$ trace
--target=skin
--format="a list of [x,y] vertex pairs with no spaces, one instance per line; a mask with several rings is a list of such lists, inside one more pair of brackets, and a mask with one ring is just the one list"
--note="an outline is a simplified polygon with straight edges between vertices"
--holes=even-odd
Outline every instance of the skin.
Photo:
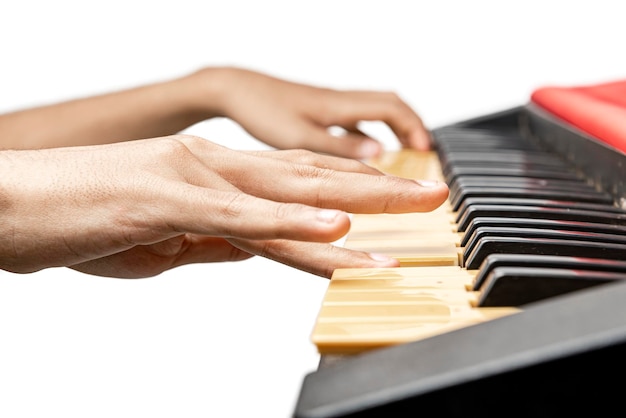
[[[399,213],[430,211],[442,204],[449,194],[446,184],[387,176],[359,161],[382,151],[379,143],[359,132],[355,125],[361,120],[381,120],[389,125],[405,148],[429,149],[429,135],[418,116],[393,92],[339,91],[303,85],[236,68],[207,68],[178,79],[118,92],[0,115],[0,258],[0,268],[20,274],[63,265],[93,275],[129,278],[149,277],[183,264],[241,260],[258,255],[328,278],[337,267],[398,267],[397,259],[340,248],[330,244],[350,231],[349,213]],[[194,136],[175,134],[192,124],[215,116],[231,117],[252,135],[280,150],[259,152],[237,151]],[[330,126],[341,126],[348,132],[341,140],[327,132]]]

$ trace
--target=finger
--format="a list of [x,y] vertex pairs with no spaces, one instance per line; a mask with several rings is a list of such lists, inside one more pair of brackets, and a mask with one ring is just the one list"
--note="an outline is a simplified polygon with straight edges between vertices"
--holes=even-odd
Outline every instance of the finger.
[[361,173],[375,175],[384,175],[384,173],[354,158],[345,158],[329,155],[322,154],[306,150],[296,150],[262,151],[241,151],[247,154],[257,157],[273,158],[288,163],[294,163],[339,171]]
[[328,132],[329,126],[319,122],[316,118],[294,118],[289,114],[274,116],[274,124],[282,126],[280,135],[283,140],[274,144],[277,134],[272,132],[266,132],[260,129],[256,130],[258,137],[262,137],[264,142],[281,148],[280,144],[289,143],[291,149],[304,149],[318,153],[328,154],[351,159],[366,159],[380,154],[382,148],[381,143],[361,133],[351,132],[352,135],[339,137]]
[[[189,233],[222,237],[234,237],[252,239],[272,239],[279,238],[325,242],[331,242],[343,237],[350,227],[349,215],[339,210],[326,209],[295,203],[282,203],[256,197],[244,193],[218,190],[186,184],[176,183],[167,188],[167,192],[162,196],[160,210],[156,214],[164,230],[158,232],[155,236],[162,236],[173,231],[179,233]],[[156,225],[157,221],[149,224]]]
[[172,264],[173,267],[189,264],[213,262],[228,262],[241,261],[255,256],[232,245],[228,240],[218,237],[210,237],[190,234],[186,234],[186,246],[177,254],[175,259]]
[[346,132],[351,133],[357,136],[359,136],[365,138],[371,138],[368,134],[363,131],[355,124],[351,125],[342,127]]
[[316,126],[312,125],[307,132],[309,143],[314,144],[310,148],[318,151],[332,154],[351,159],[355,159],[359,160],[371,158],[379,155],[383,151],[383,147],[381,143],[365,134],[356,128],[352,129],[347,129],[340,135],[335,135],[328,131],[328,129],[322,126]]
[[[231,150],[216,154],[212,149],[204,149],[201,143],[193,143],[195,154],[222,177],[242,191],[251,195],[280,202],[295,202],[315,207],[332,208],[354,213],[398,213],[430,211],[441,205],[448,195],[448,187],[442,182],[417,181],[390,176],[372,175],[359,172],[346,172],[302,164],[296,164],[273,158],[260,158],[255,155],[239,153]],[[211,183],[206,180],[212,177],[200,169],[191,183],[211,188]],[[326,161],[330,166],[337,159],[327,159]]]
[[[403,146],[414,148],[418,150],[427,150],[431,148],[431,138],[429,133],[421,119],[413,109],[395,93],[383,92],[355,91],[335,91],[335,100],[330,100],[325,110],[326,123],[335,124],[341,126],[348,126],[360,121],[381,121],[387,124],[397,137]],[[318,120],[315,115],[310,114],[311,120]]]
[[449,191],[446,184],[438,181],[406,179],[389,175],[385,176],[335,171],[305,165],[284,163],[270,159],[261,159],[253,170],[238,170],[222,174],[242,191],[248,194],[278,202],[289,202],[298,203],[312,207],[336,209],[352,213],[401,213],[430,211],[440,206],[448,196]]
[[155,276],[169,269],[186,264],[231,261],[240,261],[254,256],[236,247],[223,238],[189,235],[179,235],[167,240],[150,245],[140,245],[118,253],[73,265],[71,268],[84,273],[107,277],[128,278],[142,278]]
[[[324,129],[310,125],[307,129],[310,135],[319,135],[318,146],[311,147],[315,149],[303,149],[260,151],[237,151],[223,147],[201,138],[190,136],[184,136],[180,139],[196,158],[209,168],[219,170],[223,175],[227,172],[224,168],[231,166],[237,171],[244,169],[249,170],[258,163],[253,159],[243,159],[244,154],[251,157],[267,157],[288,163],[297,163],[322,168],[348,172],[356,172],[377,175],[385,175],[381,171],[351,157],[347,158],[333,155],[320,154],[319,152],[329,152],[333,154],[341,154],[328,149],[337,145],[336,137],[330,135]],[[330,145],[319,144],[326,140]],[[376,148],[380,148],[377,143]]]
[[375,254],[351,250],[324,243],[300,242],[285,240],[255,241],[232,239],[228,241],[239,248],[249,253],[268,258],[301,270],[323,277],[330,278],[334,270],[340,268],[366,268],[399,267],[399,261],[381,254]]

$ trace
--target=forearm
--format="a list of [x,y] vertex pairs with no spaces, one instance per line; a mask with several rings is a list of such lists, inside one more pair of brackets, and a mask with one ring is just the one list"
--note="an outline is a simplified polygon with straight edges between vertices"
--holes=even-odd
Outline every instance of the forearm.
[[102,144],[143,138],[164,136],[176,133],[198,122],[219,115],[217,103],[222,89],[219,79],[222,70],[216,69],[212,72],[206,70],[173,80],[107,94],[91,97],[0,115],[0,149],[32,149],[68,146]]

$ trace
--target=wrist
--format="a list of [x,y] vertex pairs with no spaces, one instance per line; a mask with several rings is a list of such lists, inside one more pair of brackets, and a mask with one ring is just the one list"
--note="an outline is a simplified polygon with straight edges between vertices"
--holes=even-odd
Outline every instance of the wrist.
[[197,71],[176,81],[178,85],[176,89],[183,94],[190,111],[202,114],[206,119],[214,117],[223,117],[227,116],[226,105],[230,92],[234,86],[233,78],[238,69],[230,67],[207,67]]

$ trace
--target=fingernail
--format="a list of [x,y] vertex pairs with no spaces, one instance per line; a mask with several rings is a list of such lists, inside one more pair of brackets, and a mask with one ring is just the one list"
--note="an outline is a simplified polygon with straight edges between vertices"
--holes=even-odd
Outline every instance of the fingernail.
[[325,209],[327,210],[321,210],[317,212],[317,219],[323,222],[329,223],[333,223],[336,219],[342,212],[335,210],[329,210]]
[[373,141],[363,141],[359,146],[358,153],[360,158],[367,158],[376,156],[381,151],[379,144]]
[[371,258],[376,261],[379,261],[386,262],[394,260],[393,258],[383,254],[377,253],[369,253],[370,258]]
[[416,180],[416,184],[417,182],[420,186],[427,187],[435,187],[440,184],[439,183],[439,182],[435,180]]

